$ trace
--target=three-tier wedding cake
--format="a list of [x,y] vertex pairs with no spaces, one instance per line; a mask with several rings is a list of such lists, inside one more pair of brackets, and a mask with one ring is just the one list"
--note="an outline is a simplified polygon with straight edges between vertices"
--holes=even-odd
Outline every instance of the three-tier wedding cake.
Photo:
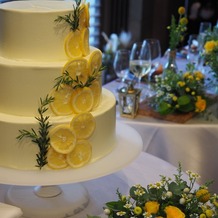
[[113,150],[116,138],[115,109],[116,102],[112,93],[102,88],[101,80],[102,60],[102,55],[99,49],[89,46],[89,6],[86,2],[74,1],[15,1],[0,4],[0,166],[22,170],[55,169],[77,168],[106,156]]

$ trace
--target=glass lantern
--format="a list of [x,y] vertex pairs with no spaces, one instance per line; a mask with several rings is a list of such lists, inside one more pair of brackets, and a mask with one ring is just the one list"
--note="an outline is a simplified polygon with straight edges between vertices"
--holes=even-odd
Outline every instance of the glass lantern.
[[141,91],[140,89],[135,89],[132,82],[126,87],[122,87],[122,88],[118,90],[119,100],[119,105],[120,115],[123,117],[133,118],[136,116],[138,109],[140,97]]

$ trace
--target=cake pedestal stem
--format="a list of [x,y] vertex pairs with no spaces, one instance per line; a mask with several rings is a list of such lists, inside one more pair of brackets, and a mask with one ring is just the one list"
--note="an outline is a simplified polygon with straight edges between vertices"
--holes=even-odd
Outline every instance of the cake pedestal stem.
[[89,201],[89,197],[88,192],[85,187],[78,183],[74,184],[55,186],[39,186],[35,187],[27,186],[12,186],[8,191],[6,198],[6,203],[16,206],[22,209],[23,213],[24,213],[23,217],[28,218],[62,218],[76,215],[87,207]]

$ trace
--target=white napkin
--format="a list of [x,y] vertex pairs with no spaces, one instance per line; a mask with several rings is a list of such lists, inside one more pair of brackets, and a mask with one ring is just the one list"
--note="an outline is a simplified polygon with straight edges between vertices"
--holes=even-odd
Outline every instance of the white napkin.
[[6,204],[0,202],[0,217],[3,218],[20,218],[22,215],[23,214],[20,208],[10,205]]

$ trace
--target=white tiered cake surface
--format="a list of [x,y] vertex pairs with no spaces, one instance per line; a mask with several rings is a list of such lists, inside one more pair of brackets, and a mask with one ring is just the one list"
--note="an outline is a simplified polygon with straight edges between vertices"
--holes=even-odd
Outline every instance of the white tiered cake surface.
[[40,61],[44,62],[49,61],[53,62],[66,60],[66,55],[63,49],[65,37],[69,31],[69,28],[60,27],[55,23],[55,19],[59,16],[62,16],[71,13],[73,9],[73,1],[12,1],[4,4],[0,4],[0,30],[0,56],[11,59],[15,59],[29,61]]

